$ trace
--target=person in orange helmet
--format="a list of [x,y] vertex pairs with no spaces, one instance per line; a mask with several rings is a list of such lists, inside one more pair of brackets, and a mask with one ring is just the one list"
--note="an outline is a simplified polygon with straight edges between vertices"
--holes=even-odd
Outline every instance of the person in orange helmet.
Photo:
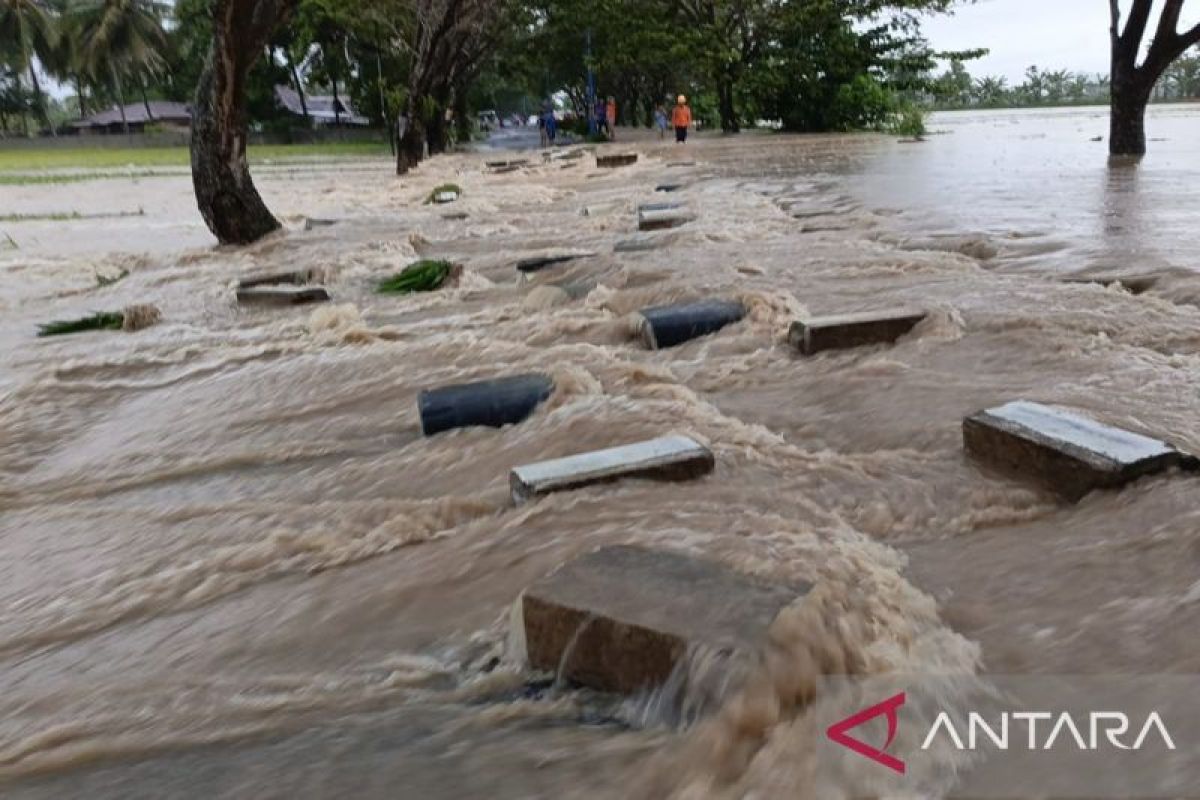
[[608,96],[605,112],[605,116],[607,124],[608,134],[611,141],[615,141],[615,130],[617,119],[617,106],[614,96]]
[[692,122],[692,113],[690,108],[687,104],[687,98],[682,94],[678,96],[676,104],[672,112],[672,124],[675,130],[676,138],[676,142],[680,144],[686,143],[689,128]]

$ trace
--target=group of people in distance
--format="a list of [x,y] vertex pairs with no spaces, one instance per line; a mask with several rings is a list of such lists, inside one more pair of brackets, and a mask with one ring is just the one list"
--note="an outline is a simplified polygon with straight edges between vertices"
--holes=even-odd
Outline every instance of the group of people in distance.
[[[673,127],[675,132],[675,141],[680,144],[686,143],[688,132],[693,120],[686,96],[681,94],[677,98],[676,103],[669,115],[663,104],[659,103],[654,110],[654,123],[660,134],[660,139],[665,137],[668,126]],[[606,100],[602,98],[598,99],[593,110],[598,132],[605,133],[610,141],[615,141],[616,133],[617,106],[614,97],[610,96]],[[541,145],[545,147],[554,143],[557,135],[557,122],[553,104],[548,100],[544,105],[538,120],[541,137]]]

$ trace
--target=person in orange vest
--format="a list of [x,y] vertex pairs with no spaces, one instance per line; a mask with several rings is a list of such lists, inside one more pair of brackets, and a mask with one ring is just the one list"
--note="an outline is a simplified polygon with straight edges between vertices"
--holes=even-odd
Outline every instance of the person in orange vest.
[[676,105],[672,113],[672,124],[675,129],[677,143],[686,143],[689,128],[692,122],[692,113],[685,96],[681,94],[678,96]]
[[615,129],[617,117],[617,107],[614,97],[609,96],[607,101],[606,110],[606,117],[608,132],[610,140],[615,141]]

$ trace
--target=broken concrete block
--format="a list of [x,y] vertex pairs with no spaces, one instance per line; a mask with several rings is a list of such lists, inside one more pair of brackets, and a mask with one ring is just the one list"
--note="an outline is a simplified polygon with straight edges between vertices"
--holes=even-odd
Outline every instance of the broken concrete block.
[[300,286],[310,283],[314,277],[311,269],[276,273],[263,273],[247,276],[239,280],[237,289],[246,289],[264,286],[283,285],[295,285]]
[[657,212],[682,209],[685,206],[681,203],[673,202],[657,202],[655,203],[645,203],[638,205],[636,210],[639,214],[645,212]]
[[638,154],[634,153],[626,154],[600,155],[596,156],[597,167],[606,168],[615,168],[635,164],[638,160]]
[[325,302],[331,299],[325,287],[313,286],[276,286],[256,286],[248,288],[238,288],[237,293],[238,303],[245,304],[280,306],[286,306]]
[[675,234],[657,234],[655,235],[635,235],[619,241],[614,244],[614,252],[621,253],[644,252],[662,248],[672,243],[676,238]]
[[434,195],[433,199],[435,204],[445,204],[457,201],[460,195],[456,192],[450,191],[444,191]]
[[450,212],[442,215],[442,219],[449,221],[459,221],[466,220],[470,215],[466,212]]
[[629,546],[605,547],[576,559],[526,590],[520,602],[527,656],[533,667],[557,672],[562,678],[601,690],[631,693],[661,685],[690,650],[707,650],[746,659],[764,643],[767,630],[781,610],[809,591],[809,585],[772,584],[737,572],[715,562],[681,554]]
[[1095,489],[1116,487],[1141,477],[1192,461],[1168,444],[1139,434],[1108,426],[1088,418],[1033,402],[1015,401],[1000,407],[978,412],[963,421],[964,446],[968,454],[1009,474],[1034,479],[1071,501],[1076,501]]
[[523,421],[553,392],[554,382],[548,375],[535,373],[470,383],[454,385],[422,391],[418,398],[418,407],[423,435],[429,436],[451,429],[476,426],[498,427]]
[[517,262],[517,269],[521,272],[534,272],[550,266],[556,265],[582,258],[592,257],[596,254],[592,252],[578,252],[576,253],[560,253],[522,259]]
[[671,347],[717,331],[728,325],[741,320],[745,315],[745,307],[738,301],[710,300],[705,301],[648,308],[642,310],[641,339],[648,349],[658,349]]
[[309,231],[321,227],[327,227],[335,225],[337,221],[332,219],[324,219],[307,217],[305,220],[304,230]]
[[536,496],[629,478],[643,478],[672,481],[689,480],[711,472],[715,463],[712,451],[686,436],[670,436],[516,467],[510,472],[510,483],[514,502],[521,503]]
[[792,345],[807,356],[826,350],[851,348],[870,344],[889,343],[908,333],[927,316],[927,311],[904,310],[893,312],[869,312],[829,316],[794,322],[789,331],[789,339]]
[[650,231],[668,229],[678,227],[693,221],[694,217],[675,208],[667,208],[659,210],[638,210],[638,230],[643,231]]

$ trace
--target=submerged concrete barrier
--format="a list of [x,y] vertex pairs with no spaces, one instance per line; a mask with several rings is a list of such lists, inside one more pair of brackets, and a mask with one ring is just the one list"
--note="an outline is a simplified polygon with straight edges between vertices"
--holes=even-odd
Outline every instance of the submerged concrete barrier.
[[628,153],[626,154],[596,155],[596,161],[597,167],[606,168],[614,168],[631,165],[638,161],[638,153]]
[[968,416],[963,423],[964,448],[971,456],[1014,476],[1033,479],[1071,501],[1076,501],[1095,489],[1118,487],[1135,479],[1194,461],[1165,442],[1100,423],[1092,419],[1033,402],[1017,401]]
[[475,426],[498,427],[523,421],[553,392],[554,380],[546,374],[532,373],[422,391],[418,398],[418,407],[423,435],[429,436],[452,429]]
[[851,348],[871,344],[889,343],[908,333],[928,315],[925,311],[903,310],[892,312],[869,312],[826,316],[792,323],[789,332],[789,342],[806,356],[826,350]]
[[322,227],[328,227],[336,224],[338,220],[307,217],[305,220],[304,230],[309,231]]
[[525,273],[538,271],[549,266],[553,266],[583,258],[593,257],[597,254],[593,252],[577,252],[575,253],[556,253],[543,256],[525,258],[518,261],[515,267],[520,271]]
[[676,228],[695,220],[694,216],[685,212],[679,204],[647,204],[647,206],[639,207],[637,214],[639,231],[652,231]]
[[643,320],[640,327],[641,339],[648,349],[660,349],[674,346],[717,331],[730,324],[740,321],[745,315],[745,308],[739,301],[708,300],[698,302],[661,306],[644,309],[639,312]]
[[510,472],[510,484],[514,501],[519,504],[537,496],[630,478],[641,478],[665,481],[682,481],[696,478],[713,471],[715,461],[709,449],[685,436],[669,436],[517,467]]
[[239,290],[265,286],[288,285],[302,286],[313,282],[314,275],[312,270],[299,270],[275,273],[262,273],[249,275],[239,280],[237,287]]
[[241,304],[280,306],[286,306],[307,304],[330,301],[330,297],[326,289],[318,286],[299,286],[261,285],[237,289],[237,300]]
[[626,546],[605,547],[571,561],[524,592],[520,606],[527,655],[533,668],[557,671],[561,677],[600,690],[630,693],[662,685],[690,649],[706,649],[745,658],[763,644],[769,626],[782,609],[810,590],[809,585],[770,583],[744,575],[714,562],[677,553]]

